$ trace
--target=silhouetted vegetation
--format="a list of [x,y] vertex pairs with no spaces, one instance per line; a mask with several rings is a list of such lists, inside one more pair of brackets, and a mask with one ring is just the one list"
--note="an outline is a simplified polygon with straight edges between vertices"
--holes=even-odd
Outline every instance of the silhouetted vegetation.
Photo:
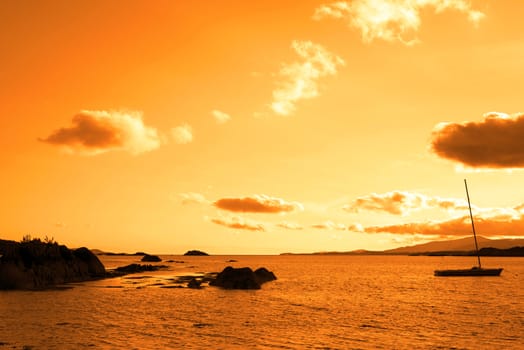
[[507,249],[487,248],[483,248],[479,250],[479,254],[483,256],[498,256],[505,257],[503,256],[514,257],[524,257],[524,247],[514,247]]
[[[514,247],[506,249],[501,249],[488,247],[486,248],[482,248],[478,251],[480,256],[486,256],[509,257],[524,257],[524,247]],[[412,256],[471,256],[475,256],[477,255],[476,251],[473,250],[469,251],[446,251],[428,252],[412,253],[408,255]]]

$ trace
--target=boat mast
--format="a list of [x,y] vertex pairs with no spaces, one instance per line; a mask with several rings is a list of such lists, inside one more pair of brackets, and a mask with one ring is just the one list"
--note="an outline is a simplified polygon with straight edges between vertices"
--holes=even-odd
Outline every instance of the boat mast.
[[478,267],[481,268],[481,264],[480,257],[477,240],[473,217],[472,212],[468,190],[466,179],[464,179],[464,181],[467,197],[469,209],[470,216],[473,234],[474,236],[475,247],[478,260]]

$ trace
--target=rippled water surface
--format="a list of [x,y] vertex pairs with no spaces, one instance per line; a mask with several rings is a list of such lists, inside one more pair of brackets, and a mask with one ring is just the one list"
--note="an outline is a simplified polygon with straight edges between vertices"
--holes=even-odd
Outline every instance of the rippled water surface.
[[[524,258],[485,258],[482,263],[487,267],[505,267],[501,277],[433,277],[433,270],[442,268],[469,267],[476,262],[471,258],[457,257],[357,256],[211,256],[205,257],[163,256],[165,260],[174,260],[166,270],[74,285],[71,289],[32,292],[24,291],[0,292],[0,349],[341,349],[524,349]],[[202,289],[172,288],[176,277],[221,271],[227,265],[256,268],[264,266],[275,273],[279,280],[264,284],[260,291],[231,291],[207,286]],[[108,269],[137,261],[136,257],[100,257]]]

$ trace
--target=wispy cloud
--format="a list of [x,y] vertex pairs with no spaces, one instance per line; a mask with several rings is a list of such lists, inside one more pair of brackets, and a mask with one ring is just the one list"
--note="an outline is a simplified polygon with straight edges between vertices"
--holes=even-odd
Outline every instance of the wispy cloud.
[[192,192],[188,192],[186,193],[180,193],[179,196],[181,199],[181,203],[185,205],[188,204],[195,204],[193,203],[200,204],[207,204],[211,202],[205,198],[205,196],[199,193]]
[[431,147],[432,151],[440,157],[455,161],[467,166],[477,168],[524,168],[524,113],[519,113],[512,115],[496,112],[485,113],[483,121],[477,122],[449,123],[442,123],[436,126],[432,134]]
[[348,225],[340,223],[336,223],[330,220],[329,220],[322,223],[316,224],[311,225],[311,227],[316,229],[331,230],[352,231],[358,232],[362,232],[363,231],[363,227],[359,224],[354,224]]
[[277,227],[286,229],[291,230],[303,230],[304,227],[301,225],[296,223],[288,222],[283,222],[276,224]]
[[333,222],[334,221],[324,221],[326,222],[311,225],[312,228],[318,229],[322,229],[333,230],[333,229],[340,230],[346,230],[346,225]]
[[223,124],[227,122],[231,119],[231,116],[228,114],[224,112],[217,110],[213,110],[211,113],[213,117],[218,124]]
[[221,216],[222,217],[208,218],[213,223],[231,228],[244,230],[255,231],[266,231],[264,224],[251,220],[238,216],[229,216],[225,217]]
[[218,200],[213,203],[214,206],[220,209],[235,212],[269,213],[281,213],[304,210],[302,204],[295,202],[289,202],[282,199],[265,195],[252,195],[254,196],[239,198],[223,198]]
[[179,144],[186,144],[192,142],[193,138],[193,134],[191,126],[187,124],[183,124],[181,125],[171,129],[171,135],[174,141]]
[[47,137],[39,140],[43,142],[59,146],[71,153],[76,153],[84,155],[93,155],[115,150],[123,150],[135,155],[150,151],[160,147],[161,143],[161,139],[156,129],[144,125],[141,112],[95,111],[83,110],[73,117],[71,126],[58,129],[53,132]]
[[464,210],[468,207],[465,200],[426,196],[422,194],[402,191],[392,191],[387,193],[379,194],[375,193],[357,198],[350,204],[343,207],[347,212],[358,212],[362,210],[385,212],[396,215],[406,215],[413,211],[424,209],[437,208],[448,210]]
[[416,34],[421,24],[421,11],[426,8],[433,8],[437,14],[447,10],[453,10],[461,12],[467,15],[468,20],[476,24],[485,16],[482,12],[472,9],[469,1],[463,0],[354,0],[350,1],[341,1],[319,6],[315,11],[313,18],[317,20],[325,18],[332,18],[344,20],[350,26],[360,31],[364,42],[369,43],[376,39],[392,42],[397,40],[407,45],[413,45],[419,41]]
[[310,41],[293,41],[291,45],[292,49],[297,53],[301,60],[293,63],[283,65],[278,75],[279,80],[277,83],[278,87],[273,92],[273,100],[271,108],[276,114],[286,116],[292,114],[296,108],[295,104],[300,100],[313,98],[319,95],[317,80],[323,77],[337,74],[337,67],[344,64],[344,61],[339,57],[331,53],[321,46]]

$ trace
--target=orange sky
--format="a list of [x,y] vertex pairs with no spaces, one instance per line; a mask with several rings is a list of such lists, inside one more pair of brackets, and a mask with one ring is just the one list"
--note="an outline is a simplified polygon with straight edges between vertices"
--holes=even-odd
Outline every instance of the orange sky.
[[491,237],[524,237],[524,196],[521,187],[524,163],[524,118],[522,104],[524,74],[523,1],[399,0],[356,0],[347,2],[297,1],[62,1],[0,1],[0,133],[2,170],[0,174],[0,238],[19,240],[26,234],[52,237],[61,243],[113,251],[144,251],[176,254],[197,248],[213,254],[250,254],[365,249],[380,250],[442,238],[470,235],[463,181],[467,177],[480,235]]

